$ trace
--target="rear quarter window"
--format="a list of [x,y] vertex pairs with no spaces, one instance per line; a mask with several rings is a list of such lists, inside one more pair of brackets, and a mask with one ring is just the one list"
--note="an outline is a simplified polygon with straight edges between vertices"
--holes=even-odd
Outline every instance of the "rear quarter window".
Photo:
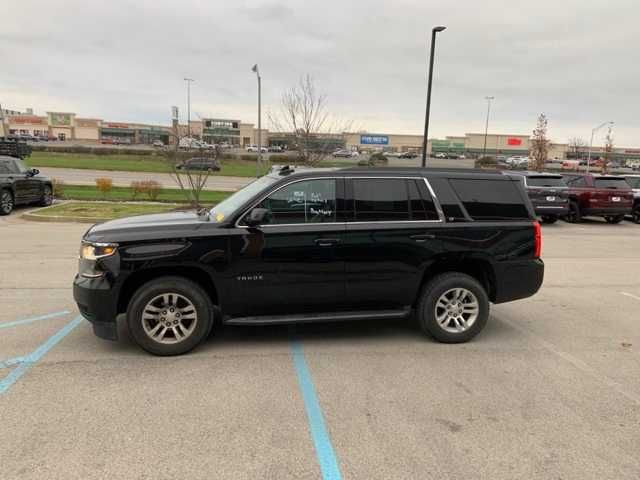
[[476,220],[484,221],[508,219],[529,219],[530,215],[523,197],[520,192],[519,182],[514,181],[479,179],[450,179],[449,182],[454,191],[459,198],[470,217]]
[[624,178],[608,178],[602,177],[600,178],[596,178],[594,184],[596,188],[624,189],[629,189],[630,187]]

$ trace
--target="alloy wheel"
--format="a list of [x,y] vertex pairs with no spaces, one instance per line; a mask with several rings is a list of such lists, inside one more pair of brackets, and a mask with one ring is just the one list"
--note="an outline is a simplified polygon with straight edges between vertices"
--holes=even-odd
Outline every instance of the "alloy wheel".
[[435,315],[438,325],[444,330],[450,333],[460,333],[466,331],[474,324],[478,317],[479,313],[479,303],[476,297],[471,291],[464,288],[455,288],[446,291],[441,295],[436,303],[435,310]]
[[52,204],[53,202],[53,195],[52,190],[50,187],[46,186],[44,187],[43,198],[43,204],[48,206]]
[[196,309],[191,300],[184,296],[174,292],[169,292],[157,296],[153,298],[148,302],[143,310],[142,317],[142,323],[143,329],[147,336],[156,342],[163,344],[175,344],[183,341],[190,337],[194,331],[198,321],[198,317]]
[[14,204],[12,195],[9,191],[4,191],[0,197],[0,209],[3,214],[10,214],[13,209]]

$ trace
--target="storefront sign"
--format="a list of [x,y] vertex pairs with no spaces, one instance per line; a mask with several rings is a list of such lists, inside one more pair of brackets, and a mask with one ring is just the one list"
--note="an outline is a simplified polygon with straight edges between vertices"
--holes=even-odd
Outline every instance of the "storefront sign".
[[9,118],[10,123],[15,124],[24,124],[43,125],[47,125],[46,118],[34,116],[13,116]]
[[360,140],[360,144],[371,145],[389,145],[389,137],[380,135],[361,135]]
[[113,128],[128,129],[129,127],[129,125],[128,124],[118,123],[106,123],[105,126],[109,128]]
[[51,122],[52,125],[67,126],[71,126],[71,116],[70,114],[62,113],[49,113]]
[[507,140],[507,145],[512,146],[518,146],[522,145],[522,139],[513,137],[509,137]]

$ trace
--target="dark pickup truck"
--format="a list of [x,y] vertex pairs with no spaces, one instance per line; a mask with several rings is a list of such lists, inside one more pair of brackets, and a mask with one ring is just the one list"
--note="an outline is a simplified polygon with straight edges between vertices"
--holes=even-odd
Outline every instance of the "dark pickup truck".
[[74,297],[83,316],[92,323],[96,336],[117,340],[116,317],[125,313],[131,335],[141,347],[156,355],[173,355],[189,351],[206,338],[219,322],[230,325],[260,325],[305,322],[416,318],[423,331],[443,343],[467,342],[481,331],[489,318],[489,305],[529,297],[537,292],[543,281],[544,266],[541,257],[541,230],[519,178],[480,171],[440,171],[425,169],[298,169],[279,167],[235,193],[209,211],[164,213],[114,220],[91,227],[82,238],[78,273],[74,281]]
[[569,188],[569,212],[565,218],[568,222],[578,223],[586,216],[597,216],[602,217],[610,224],[620,223],[626,215],[631,215],[634,197],[631,187],[622,176],[591,174],[565,174],[564,178]]
[[13,210],[14,206],[28,204],[38,204],[44,206],[50,205],[53,200],[53,194],[52,183],[48,178],[40,177],[38,169],[29,169],[21,159],[7,156],[0,155],[0,215],[9,215]]

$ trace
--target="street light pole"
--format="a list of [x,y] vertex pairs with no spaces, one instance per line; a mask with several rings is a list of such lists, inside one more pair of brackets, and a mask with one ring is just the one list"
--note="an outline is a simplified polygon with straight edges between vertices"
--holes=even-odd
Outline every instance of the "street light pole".
[[261,77],[259,71],[258,65],[256,63],[252,68],[252,72],[256,73],[258,86],[258,148],[257,171],[257,177],[260,177],[260,166],[262,165],[262,161],[261,124]]
[[490,109],[491,101],[496,97],[492,96],[486,96],[485,98],[487,101],[487,113],[485,127],[484,142],[483,153],[483,157],[487,156],[486,155],[487,136],[488,132],[488,125],[489,121]]
[[590,169],[590,164],[592,147],[593,143],[594,136],[597,131],[603,127],[607,125],[614,125],[614,121],[607,121],[592,129],[589,147],[588,152],[588,156],[586,169],[586,173],[589,173]]
[[434,60],[436,34],[446,29],[446,26],[437,26],[432,29],[432,33],[430,55],[428,78],[427,96],[426,105],[425,119],[423,143],[422,160],[422,168],[426,167],[426,161],[428,138],[428,133],[430,113],[431,92],[432,86],[432,79]]
[[187,110],[188,114],[187,127],[187,137],[191,139],[190,122],[190,84],[196,80],[189,78],[184,78],[184,80],[187,84]]

